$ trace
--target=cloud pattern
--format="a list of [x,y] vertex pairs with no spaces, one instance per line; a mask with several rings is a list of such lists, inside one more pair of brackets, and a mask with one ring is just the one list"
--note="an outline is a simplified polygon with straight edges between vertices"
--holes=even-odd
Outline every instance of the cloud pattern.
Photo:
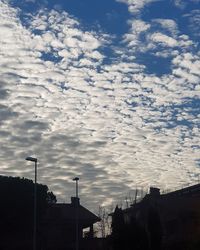
[[[61,201],[67,201],[74,192],[73,176],[80,176],[80,195],[83,202],[87,207],[94,209],[100,204],[107,205],[118,202],[136,187],[147,188],[152,185],[165,189],[169,188],[173,189],[197,182],[200,164],[200,149],[199,145],[200,131],[200,56],[198,39],[199,31],[196,24],[199,17],[198,1],[191,1],[197,7],[187,13],[184,12],[183,17],[188,20],[188,29],[195,33],[193,37],[181,31],[178,22],[174,19],[158,18],[144,19],[141,12],[150,5],[159,2],[150,0],[139,1],[117,0],[127,5],[131,15],[128,21],[129,29],[117,44],[113,36],[98,30],[85,29],[79,20],[64,10],[47,9],[43,8],[35,13],[27,15],[25,24],[21,21],[19,8],[13,7],[10,1],[0,0],[0,111],[1,119],[0,124],[1,146],[0,154],[1,168],[0,174],[22,176],[33,179],[33,166],[23,160],[30,154],[39,158],[39,181],[48,185]],[[160,62],[166,62],[166,71],[157,72],[152,66],[158,67]],[[174,1],[174,8],[185,9],[186,1]],[[112,50],[112,60],[107,61],[108,56],[104,51],[106,47]]]

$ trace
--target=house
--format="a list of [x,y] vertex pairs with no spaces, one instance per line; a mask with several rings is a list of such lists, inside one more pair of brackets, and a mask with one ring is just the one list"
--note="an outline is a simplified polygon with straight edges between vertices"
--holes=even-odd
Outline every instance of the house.
[[[80,204],[79,198],[75,197],[71,197],[71,203],[55,203],[49,204],[47,208],[45,213],[42,218],[38,218],[37,225],[37,250],[76,250],[76,241],[79,245],[79,250],[95,250],[102,249],[104,242],[96,241],[93,235],[93,224],[101,220],[94,214]],[[13,220],[13,225],[9,225],[1,231],[2,233],[0,239],[0,250],[33,250],[33,232],[32,227],[23,228],[11,227],[16,224]],[[83,231],[85,228],[89,228],[89,232],[87,235],[87,239],[83,238]]]
[[[189,187],[165,194],[160,194],[160,189],[151,187],[150,189],[150,193],[145,196],[140,202],[134,204],[129,208],[122,210],[124,225],[135,225],[136,231],[141,230],[142,234],[141,238],[144,243],[144,238],[147,239],[147,246],[145,249],[179,250],[200,249],[200,183]],[[137,236],[137,240],[139,240],[140,236]],[[115,213],[112,213],[113,218]],[[133,227],[130,227],[133,231]]]
[[[79,198],[75,197],[71,197],[71,203],[68,204],[64,203],[59,203],[51,204],[48,208],[46,214],[43,219],[41,223],[40,230],[40,236],[41,242],[40,240],[41,249],[46,250],[75,250],[76,246],[76,238],[78,235],[78,241],[79,249],[82,250],[86,249],[85,247],[87,244],[87,249],[89,249],[90,241],[93,237],[93,224],[101,220],[94,214],[80,204]],[[85,228],[89,228],[89,233],[87,241],[83,239],[83,231]]]

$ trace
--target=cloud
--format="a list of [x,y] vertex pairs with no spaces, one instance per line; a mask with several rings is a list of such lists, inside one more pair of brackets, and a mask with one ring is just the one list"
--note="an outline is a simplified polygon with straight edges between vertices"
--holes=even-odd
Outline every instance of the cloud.
[[174,47],[178,46],[178,45],[177,41],[173,38],[161,33],[156,32],[158,33],[154,33],[150,36],[149,40],[150,38],[150,42],[151,40],[152,42],[160,44],[161,46]]
[[200,34],[199,25],[198,26],[200,19],[200,13],[199,9],[195,9],[191,11],[190,12],[190,13],[184,15],[184,17],[188,19],[189,25],[188,25],[190,30],[191,30],[193,35],[197,37],[199,37]]
[[175,0],[174,2],[175,6],[181,9],[185,9],[188,5],[189,4],[198,4],[200,1],[198,0],[187,0],[189,1],[183,0]]
[[[197,161],[200,149],[195,146],[199,144],[199,114],[196,106],[199,102],[199,54],[195,52],[195,43],[186,35],[181,33],[176,22],[170,19],[159,19],[146,22],[139,18],[129,20],[130,29],[121,39],[118,44],[114,44],[112,36],[99,32],[83,30],[77,20],[64,11],[42,10],[30,17],[30,21],[26,26],[21,23],[18,10],[1,1],[0,6],[0,73],[1,77],[0,88],[0,112],[2,118],[0,124],[1,146],[0,154],[1,164],[1,174],[16,175],[33,178],[32,165],[25,162],[24,158],[30,154],[39,158],[39,181],[47,184],[57,195],[59,200],[66,201],[74,193],[73,176],[80,176],[80,195],[88,207],[96,208],[100,204],[115,202],[137,186],[146,188],[151,185],[157,185],[162,188],[175,188],[187,183],[194,183],[199,172]],[[148,66],[139,61],[141,54],[146,57],[155,53],[158,57],[164,55],[172,57],[170,62],[171,72],[160,76],[146,72]],[[114,58],[109,64],[104,61],[109,56],[101,49],[110,46],[117,51]],[[151,1],[136,2],[125,2],[139,11]]]
[[153,2],[159,1],[161,0],[116,0],[119,2],[126,3],[128,6],[129,11],[134,14],[136,14],[140,13],[140,12],[144,7]]
[[174,67],[175,65],[173,72],[176,76],[177,75],[183,79],[184,79],[189,82],[187,83],[194,86],[199,84],[200,76],[200,70],[199,63],[200,61],[198,56],[195,56],[190,53],[185,53],[185,54],[176,57],[173,61]]
[[172,19],[166,19],[156,18],[158,19],[154,19],[153,21],[158,24],[160,24],[160,25],[164,30],[169,32],[170,33],[174,36],[178,33],[178,26],[176,22]]
[[185,34],[180,32],[178,25],[175,20],[169,19],[153,19],[148,22],[145,22],[141,19],[129,19],[128,23],[130,27],[128,33],[124,34],[123,38],[123,42],[129,47],[129,54],[127,58],[136,58],[135,54],[143,53],[141,54],[149,53],[158,57],[167,58],[173,58],[177,56],[181,51],[185,51],[190,50],[198,45],[195,42],[191,40],[189,36]]
[[175,6],[181,9],[184,9],[186,7],[187,3],[183,0],[175,0],[174,2]]

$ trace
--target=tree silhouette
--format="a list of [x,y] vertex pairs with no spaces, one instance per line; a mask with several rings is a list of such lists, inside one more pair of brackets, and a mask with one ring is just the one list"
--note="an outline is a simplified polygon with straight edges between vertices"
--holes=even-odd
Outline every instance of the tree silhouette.
[[148,238],[147,233],[144,227],[145,226],[140,225],[135,216],[134,215],[130,216],[128,222],[125,223],[124,216],[122,209],[117,206],[113,214],[112,221],[112,236],[111,234],[113,249],[116,250],[148,250],[149,248]]
[[[2,239],[9,239],[10,235],[18,234],[23,231],[26,235],[32,235],[34,207],[34,183],[30,180],[24,178],[14,177],[0,176],[0,197],[1,201],[0,210],[0,234],[2,237]],[[56,199],[55,195],[51,192],[48,191],[47,185],[37,184],[37,220],[39,221],[42,217],[49,203],[55,203]],[[0,243],[0,249],[1,247],[1,241]]]

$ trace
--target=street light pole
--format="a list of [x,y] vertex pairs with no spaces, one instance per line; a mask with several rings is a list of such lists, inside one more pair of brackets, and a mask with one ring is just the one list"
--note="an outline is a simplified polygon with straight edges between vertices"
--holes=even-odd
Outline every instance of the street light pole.
[[34,216],[33,220],[34,218],[33,225],[33,250],[36,250],[37,248],[37,158],[29,157],[27,157],[26,160],[29,161],[36,163],[35,164],[35,169],[34,186]]
[[78,222],[79,218],[78,217],[78,209],[79,203],[78,198],[79,200],[78,195],[78,183],[79,179],[80,178],[76,177],[72,180],[76,182],[76,205],[75,203],[76,209],[76,219],[75,217],[76,221],[76,250],[79,250],[79,226]]

